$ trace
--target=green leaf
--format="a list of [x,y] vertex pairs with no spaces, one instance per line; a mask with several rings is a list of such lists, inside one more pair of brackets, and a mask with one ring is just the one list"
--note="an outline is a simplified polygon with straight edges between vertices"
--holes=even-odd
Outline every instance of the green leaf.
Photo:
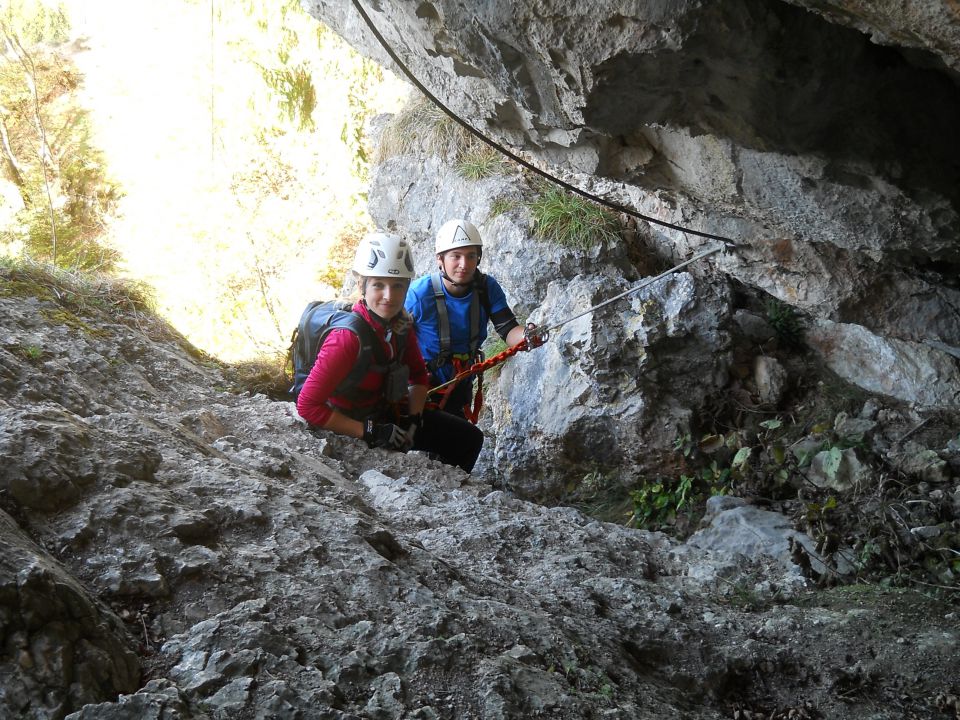
[[715,452],[724,446],[724,437],[721,435],[711,434],[703,437],[698,443],[698,447],[701,452],[708,454]]
[[831,480],[835,480],[842,460],[842,452],[838,447],[834,446],[829,449],[827,457],[824,462],[823,467],[824,472],[827,478]]
[[735,468],[741,468],[748,460],[752,451],[752,447],[744,447],[737,452],[730,465]]
[[770,419],[772,420],[767,420],[760,423],[760,426],[768,430],[774,430],[780,428],[783,424],[781,420],[777,419]]
[[783,446],[778,444],[772,447],[771,452],[773,457],[775,461],[778,465],[783,465],[786,459],[786,452]]

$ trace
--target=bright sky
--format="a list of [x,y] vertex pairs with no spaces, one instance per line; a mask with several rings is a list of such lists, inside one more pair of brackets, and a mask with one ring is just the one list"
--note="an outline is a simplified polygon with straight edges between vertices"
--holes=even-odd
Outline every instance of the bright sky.
[[84,94],[94,116],[97,142],[107,155],[111,171],[128,194],[122,203],[122,216],[114,228],[114,241],[119,243],[134,273],[148,275],[152,258],[178,239],[188,218],[204,215],[196,212],[207,189],[212,188],[218,165],[211,152],[211,102],[210,23],[209,9],[201,5],[172,0],[160,3],[141,0],[66,0],[76,35],[85,36],[84,49],[73,57],[85,77]]
[[[229,24],[228,10],[237,17],[235,0],[64,0],[76,37],[84,38],[73,58],[84,77],[84,104],[91,109],[98,145],[106,154],[111,173],[126,193],[110,232],[112,243],[123,252],[128,275],[145,280],[156,288],[161,312],[196,345],[227,360],[243,359],[263,350],[278,349],[278,337],[287,338],[304,304],[324,291],[316,286],[318,264],[335,236],[333,209],[349,204],[349,193],[356,190],[348,174],[349,153],[339,140],[345,110],[325,95],[344,96],[343,79],[313,76],[320,100],[313,119],[331,128],[318,134],[332,145],[285,146],[284,161],[322,174],[305,199],[289,199],[285,219],[272,222],[271,213],[283,212],[282,201],[263,192],[254,224],[241,214],[231,192],[231,180],[247,159],[240,140],[257,119],[274,118],[275,106],[253,107],[265,91],[264,81],[251,62],[237,62],[235,50],[243,40]],[[294,266],[268,299],[274,306],[274,317],[259,313],[247,297],[226,310],[211,307],[223,301],[225,279],[244,273],[237,263],[259,245],[258,256],[269,259],[272,232],[300,221],[289,218],[291,202],[302,208],[304,226],[315,246],[310,257]],[[393,79],[383,109],[396,109],[407,90]],[[218,14],[212,23],[211,1]],[[275,46],[262,51],[276,54]]]

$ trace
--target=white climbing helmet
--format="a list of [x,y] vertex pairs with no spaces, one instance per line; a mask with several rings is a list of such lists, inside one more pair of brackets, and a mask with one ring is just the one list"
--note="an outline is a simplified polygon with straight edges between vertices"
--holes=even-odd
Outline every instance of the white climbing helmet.
[[482,249],[483,243],[479,231],[472,223],[463,219],[453,219],[442,225],[436,236],[435,252],[439,254],[452,249],[474,246]]
[[365,236],[361,241],[358,246],[353,266],[353,270],[362,277],[394,277],[412,279],[415,275],[413,261],[409,244],[398,236],[382,233],[373,233]]

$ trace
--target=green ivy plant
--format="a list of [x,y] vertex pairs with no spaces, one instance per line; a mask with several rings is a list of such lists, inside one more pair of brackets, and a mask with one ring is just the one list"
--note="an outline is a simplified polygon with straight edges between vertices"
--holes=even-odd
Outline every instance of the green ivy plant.
[[695,476],[682,474],[678,480],[663,479],[652,482],[644,482],[638,489],[631,491],[630,496],[634,506],[627,526],[656,529],[673,521],[679,512],[689,507],[695,497]]

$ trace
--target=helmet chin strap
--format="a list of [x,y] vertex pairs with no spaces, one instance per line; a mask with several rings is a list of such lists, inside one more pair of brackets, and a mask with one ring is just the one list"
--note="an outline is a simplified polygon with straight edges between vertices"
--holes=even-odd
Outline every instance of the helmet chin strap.
[[470,287],[473,283],[472,278],[469,283],[461,283],[454,280],[449,276],[441,265],[440,270],[440,274],[442,278],[451,284],[457,287]]
[[[475,274],[468,283],[461,283],[454,280],[446,273],[443,262],[443,253],[438,259],[438,266],[441,277],[455,287],[470,287],[474,284]],[[479,268],[479,258],[478,260],[477,271]]]

